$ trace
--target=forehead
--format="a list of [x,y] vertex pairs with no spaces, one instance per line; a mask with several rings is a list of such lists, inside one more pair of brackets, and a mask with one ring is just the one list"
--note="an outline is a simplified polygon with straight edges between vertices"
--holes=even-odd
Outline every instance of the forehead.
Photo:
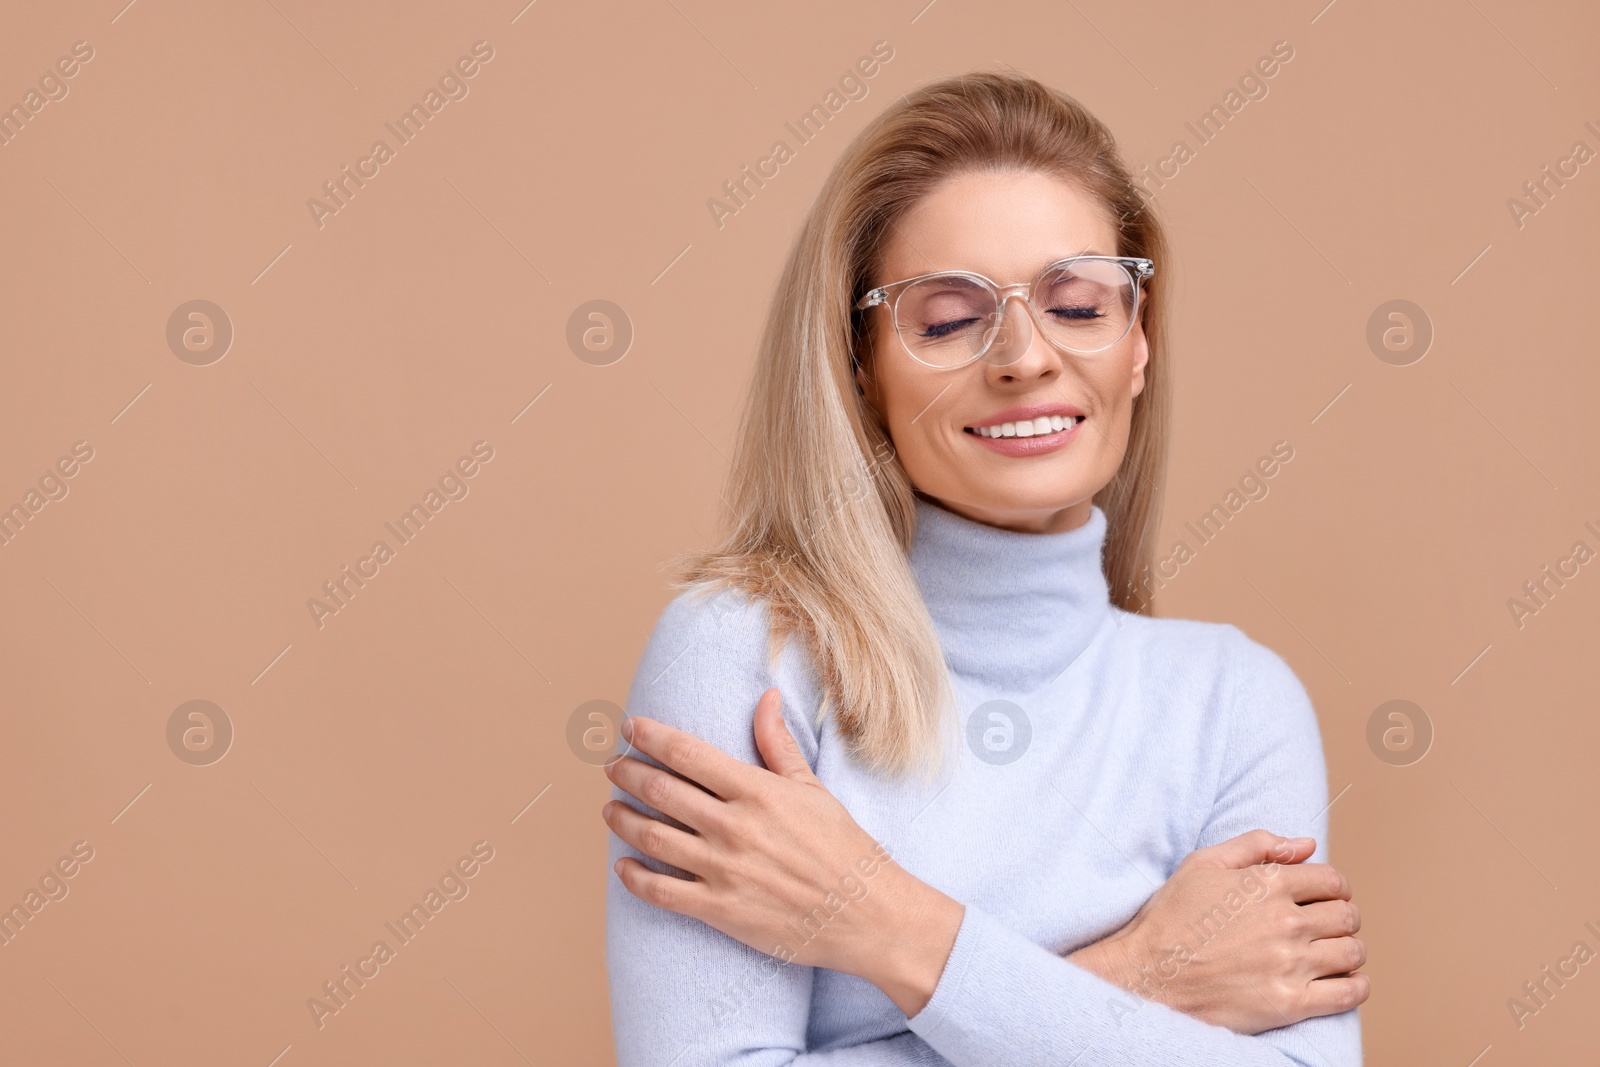
[[1003,284],[1028,280],[1049,262],[1078,253],[1117,255],[1117,232],[1104,205],[1074,182],[1038,171],[968,171],[949,177],[913,205],[890,231],[881,253],[882,282],[940,270],[973,270]]

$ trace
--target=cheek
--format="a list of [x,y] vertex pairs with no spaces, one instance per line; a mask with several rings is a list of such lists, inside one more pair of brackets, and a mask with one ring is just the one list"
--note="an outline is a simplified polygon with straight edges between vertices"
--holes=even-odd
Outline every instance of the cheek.
[[953,449],[949,436],[953,432],[950,424],[957,388],[955,384],[934,376],[900,374],[895,368],[887,368],[879,377],[880,396],[890,435],[899,459],[914,483],[925,483],[948,463]]

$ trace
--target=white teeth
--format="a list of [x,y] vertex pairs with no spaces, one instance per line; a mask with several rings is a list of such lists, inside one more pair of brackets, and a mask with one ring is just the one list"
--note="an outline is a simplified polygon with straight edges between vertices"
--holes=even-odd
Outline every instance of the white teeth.
[[1049,434],[1071,428],[1081,421],[1082,417],[1049,416],[1021,422],[1009,422],[993,426],[973,428],[974,432],[982,436],[994,438],[1003,437],[1026,437]]

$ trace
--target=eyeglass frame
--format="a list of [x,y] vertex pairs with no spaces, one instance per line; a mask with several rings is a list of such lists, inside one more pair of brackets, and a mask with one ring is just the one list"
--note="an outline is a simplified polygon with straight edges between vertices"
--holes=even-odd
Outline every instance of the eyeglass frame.
[[[935,271],[885,284],[868,291],[854,305],[854,309],[863,312],[875,306],[886,305],[894,312],[900,293],[895,293],[891,302],[890,292],[930,278],[952,276],[974,279],[986,285],[996,296],[997,315],[1003,320],[1005,305],[1016,291],[1021,290],[1025,303],[1039,324],[1039,309],[1033,304],[1032,291],[1047,273],[1065,263],[1081,260],[1112,261],[1128,270],[1133,280],[1134,303],[1130,313],[1129,327],[1117,341],[1091,352],[1082,353],[1063,345],[1056,346],[1078,354],[1094,354],[1108,349],[1126,337],[1138,315],[1142,282],[1154,275],[1156,266],[1150,258],[1097,255],[1075,255],[1061,258],[1048,264],[1030,281],[1001,286],[980,273],[963,270]],[[924,366],[939,370],[954,370],[963,368],[987,356],[994,346],[992,337],[983,350],[961,363],[945,366],[930,364],[916,356],[900,335],[898,319],[895,323],[896,337],[905,353]]]

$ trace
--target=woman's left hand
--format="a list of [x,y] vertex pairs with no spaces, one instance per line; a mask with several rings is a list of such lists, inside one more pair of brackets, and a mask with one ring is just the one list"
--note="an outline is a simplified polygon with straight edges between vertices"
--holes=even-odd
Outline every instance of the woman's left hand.
[[852,974],[877,984],[909,1017],[918,1013],[935,990],[964,914],[963,905],[907,873],[865,832],[812,772],[782,718],[780,692],[769,688],[756,705],[754,739],[768,770],[737,760],[696,737],[647,718],[627,718],[623,734],[632,745],[689,781],[628,756],[608,764],[607,774],[619,788],[690,828],[692,833],[647,816],[619,801],[607,802],[601,813],[614,833],[643,854],[695,875],[693,881],[654,871],[630,856],[620,859],[614,869],[629,892],[651,904],[698,919],[749,946],[782,960]]

